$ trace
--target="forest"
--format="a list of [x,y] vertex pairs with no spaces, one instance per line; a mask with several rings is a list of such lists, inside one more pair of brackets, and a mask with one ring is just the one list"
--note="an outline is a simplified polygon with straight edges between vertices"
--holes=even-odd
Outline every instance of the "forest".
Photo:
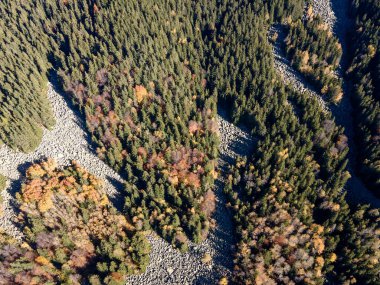
[[75,162],[69,166],[59,169],[55,161],[50,159],[30,167],[26,172],[26,179],[21,188],[21,192],[16,195],[21,209],[17,219],[25,236],[23,244],[13,239],[5,233],[1,232],[0,271],[0,278],[4,284],[82,284],[90,282],[92,284],[124,284],[124,277],[128,274],[136,273],[145,269],[149,259],[149,244],[144,236],[121,214],[111,205],[106,195],[102,190],[102,181],[93,176]]
[[[339,40],[305,0],[221,0],[177,1],[67,0],[23,1],[5,0],[0,3],[0,142],[16,151],[31,152],[40,144],[44,130],[54,127],[54,115],[46,95],[48,81],[52,82],[84,117],[87,132],[97,155],[126,180],[120,194],[122,207],[117,210],[104,192],[103,182],[73,160],[68,166],[58,165],[52,158],[36,162],[27,169],[16,197],[18,215],[14,222],[24,235],[21,241],[0,229],[0,280],[0,284],[124,284],[126,276],[144,272],[149,263],[150,245],[145,235],[152,230],[181,252],[189,251],[189,244],[204,242],[214,227],[212,218],[216,208],[215,181],[221,174],[218,164],[219,150],[218,109],[225,109],[232,123],[245,126],[257,141],[253,152],[230,165],[225,184],[226,205],[233,218],[235,239],[234,268],[228,284],[380,284],[380,211],[367,205],[348,205],[344,186],[351,176],[347,169],[349,145],[343,128],[337,124],[331,112],[323,111],[317,100],[286,85],[276,72],[271,42],[268,38],[268,29],[275,24],[285,24],[287,34],[283,44],[292,66],[309,80],[327,101],[338,105],[343,96],[342,81],[336,74],[343,53]],[[354,42],[352,63],[347,74],[352,79],[357,111],[355,119],[361,176],[374,191],[379,188],[379,63],[379,0],[352,0],[352,16],[356,18],[356,28],[350,35]],[[6,178],[0,175],[0,190],[6,189]]]
[[349,76],[353,83],[355,106],[355,115],[357,134],[357,141],[360,154],[359,158],[359,170],[364,180],[377,196],[380,196],[380,127],[380,62],[380,47],[379,43],[380,27],[380,2],[375,0],[368,1],[353,1],[351,12],[356,19],[355,33],[352,33],[352,42],[354,43],[352,49],[353,59],[348,71]]
[[314,83],[319,89],[321,94],[326,95],[327,99],[337,104],[342,98],[343,94],[341,81],[336,74],[342,54],[342,48],[338,40],[333,34],[329,27],[320,17],[313,15],[312,6],[309,6],[305,19],[301,23],[301,20],[289,23],[289,29],[288,34],[285,40],[286,50],[287,55],[291,60],[291,64]]

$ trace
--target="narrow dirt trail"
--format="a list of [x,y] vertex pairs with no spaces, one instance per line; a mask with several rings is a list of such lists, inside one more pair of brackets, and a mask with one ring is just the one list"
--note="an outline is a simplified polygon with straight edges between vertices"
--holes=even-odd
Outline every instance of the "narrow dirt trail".
[[273,47],[276,69],[283,78],[285,82],[291,85],[299,92],[305,92],[310,96],[315,96],[325,111],[331,111],[337,123],[345,128],[345,134],[348,138],[348,142],[350,150],[348,156],[349,161],[347,167],[351,177],[346,185],[346,189],[348,201],[353,205],[360,204],[369,204],[373,207],[380,208],[380,199],[375,196],[364,184],[362,180],[358,177],[355,171],[356,165],[357,151],[354,139],[354,129],[352,99],[352,94],[350,82],[344,80],[344,71],[349,64],[349,60],[348,45],[346,37],[348,31],[352,29],[353,21],[348,17],[349,1],[345,0],[314,0],[312,3],[314,12],[320,15],[333,30],[335,35],[338,37],[342,45],[343,53],[340,67],[338,71],[338,75],[343,78],[343,87],[344,95],[340,104],[336,105],[326,103],[316,88],[306,80],[304,76],[290,66],[290,62],[286,57],[282,44],[285,37],[283,26],[279,25],[275,25],[271,28],[270,33],[277,32],[278,38]]

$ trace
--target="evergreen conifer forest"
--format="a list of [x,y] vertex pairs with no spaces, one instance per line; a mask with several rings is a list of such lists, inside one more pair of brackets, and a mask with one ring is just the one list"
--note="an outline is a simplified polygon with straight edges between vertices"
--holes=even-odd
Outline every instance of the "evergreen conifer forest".
[[[380,284],[380,44],[380,0],[129,0],[2,0],[0,7],[0,285],[103,284],[258,284]],[[66,150],[64,141],[53,144],[58,148],[48,151],[60,160],[44,156],[39,147],[61,116],[49,92],[57,92],[76,114],[79,129],[84,130],[85,138],[74,148]],[[170,265],[161,265],[153,239],[160,240],[176,253],[178,259],[166,261]],[[107,174],[100,179],[82,164],[95,168],[103,162],[122,180],[117,182]],[[181,276],[181,260],[190,261],[192,255],[199,261],[189,276]],[[304,82],[297,83],[276,67],[279,60]],[[251,138],[245,144],[226,126],[232,126]],[[80,156],[80,148],[88,148],[92,154],[90,163]],[[216,254],[199,250],[203,246],[217,249],[222,258]],[[275,25],[282,26],[282,35],[269,33]],[[282,52],[279,56],[274,45],[278,38]],[[111,196],[108,187],[114,187],[118,192]],[[342,124],[342,112],[349,121]],[[207,267],[207,274],[196,266]],[[310,85],[319,96],[308,90]],[[9,162],[8,155],[18,158]],[[224,231],[229,220],[230,230]]]

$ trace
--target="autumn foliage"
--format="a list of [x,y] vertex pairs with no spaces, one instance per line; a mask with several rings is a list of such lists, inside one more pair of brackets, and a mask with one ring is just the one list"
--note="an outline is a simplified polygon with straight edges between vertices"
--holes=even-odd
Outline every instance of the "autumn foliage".
[[[0,273],[1,279],[10,280],[8,284],[40,284],[47,282],[54,284],[122,284],[126,275],[137,273],[145,269],[147,264],[150,247],[145,237],[128,221],[124,215],[118,214],[116,210],[110,203],[102,188],[102,181],[89,173],[75,162],[65,168],[58,168],[56,163],[50,159],[41,163],[33,165],[27,170],[26,179],[17,198],[20,205],[20,213],[18,217],[18,222],[22,229],[25,236],[25,242],[21,244],[17,243],[10,244],[5,241],[0,252],[1,268]],[[19,268],[16,272],[13,268],[19,264]]]
[[340,102],[343,96],[342,85],[342,81],[337,77],[336,73],[342,53],[342,48],[337,38],[332,33],[330,29],[319,16],[314,16],[312,12],[311,6],[309,6],[308,15],[305,19],[290,23],[288,35],[285,40],[286,50],[287,55],[291,61],[291,64],[313,82],[322,94],[326,95],[328,99],[336,103]]
[[[128,182],[126,188],[127,193],[125,206],[125,210],[137,227],[147,229],[151,227],[157,231],[177,247],[185,251],[189,240],[199,241],[204,240],[207,236],[210,225],[209,220],[215,208],[215,195],[210,188],[216,176],[215,167],[215,161],[207,159],[206,155],[196,149],[190,149],[184,147],[175,149],[168,148],[164,151],[152,155],[147,159],[147,163],[142,165],[142,175],[151,178],[141,189]],[[148,153],[142,148],[138,150],[138,154],[144,161]],[[157,184],[152,184],[154,174],[161,183]],[[134,180],[131,176],[130,182]]]
[[[249,241],[248,243],[244,242],[239,243],[237,249],[237,266],[235,267],[236,277],[242,284],[293,284],[297,283],[308,284],[317,284],[322,282],[322,268],[324,265],[324,259],[322,254],[325,248],[324,239],[321,235],[323,232],[323,227],[319,225],[315,224],[308,226],[304,224],[297,218],[292,218],[288,211],[284,209],[278,208],[270,215],[266,217],[260,217],[255,212],[251,212],[248,217],[251,223],[250,230],[246,229],[242,231],[242,238]],[[261,206],[257,203],[254,207],[254,209]]]
[[26,243],[21,243],[1,230],[0,231],[0,284],[5,285],[11,284],[28,285],[53,284],[59,284],[59,270],[48,260],[33,249]]

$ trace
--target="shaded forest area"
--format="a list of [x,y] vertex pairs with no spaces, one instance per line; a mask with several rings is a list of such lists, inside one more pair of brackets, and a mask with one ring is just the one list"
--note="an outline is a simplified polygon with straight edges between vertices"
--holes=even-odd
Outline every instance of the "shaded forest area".
[[359,170],[363,179],[370,188],[373,189],[375,194],[380,198],[380,94],[380,47],[379,43],[380,33],[380,1],[375,0],[363,1],[352,1],[353,4],[351,12],[356,19],[356,23],[355,30],[352,34],[352,40],[353,44],[352,49],[353,57],[351,65],[348,70],[349,77],[353,81],[354,85],[355,117],[359,157]]
[[[215,88],[232,109],[234,122],[243,122],[251,128],[254,135],[261,138],[253,155],[237,163],[231,170],[226,189],[234,215],[238,240],[235,260],[234,281],[239,284],[323,284],[327,280],[341,284],[353,284],[359,281],[365,285],[379,282],[379,249],[377,241],[379,237],[379,211],[360,207],[356,209],[349,209],[344,197],[343,187],[350,176],[346,170],[348,149],[347,140],[342,128],[336,125],[330,113],[325,114],[315,99],[308,98],[287,88],[277,78],[273,65],[273,57],[265,32],[275,21],[283,21],[271,15],[271,9],[257,1],[241,1],[227,9],[221,21],[221,36],[216,36],[214,42],[219,61],[213,62],[211,74],[216,81]],[[284,16],[299,24],[302,13]],[[338,47],[338,54],[334,57],[335,69],[340,56]],[[339,80],[333,88],[341,88]],[[338,41],[334,38],[331,45],[336,45]],[[325,32],[320,37],[328,36]],[[242,25],[245,21],[250,24]]]
[[[339,101],[341,82],[330,75],[336,69],[340,56],[337,40],[323,28],[319,19],[303,20],[305,0],[175,1],[125,1],[119,0],[57,1],[53,0],[27,2],[4,0],[0,4],[3,37],[15,38],[12,43],[26,43],[11,49],[6,45],[5,63],[0,69],[3,82],[0,89],[1,103],[1,141],[17,150],[30,151],[37,145],[42,133],[42,126],[51,127],[54,122],[45,94],[48,75],[55,73],[67,94],[86,117],[86,125],[100,157],[125,178],[123,214],[118,213],[101,192],[100,181],[75,164],[59,170],[51,160],[28,169],[27,179],[18,197],[21,211],[18,222],[25,234],[26,247],[2,233],[0,258],[5,280],[19,284],[42,283],[89,282],[93,284],[117,284],[126,276],[145,269],[149,247],[141,232],[151,228],[179,249],[186,251],[189,240],[199,242],[205,239],[211,226],[210,218],[215,208],[214,181],[217,177],[218,135],[216,116],[217,104],[226,106],[234,123],[244,123],[259,140],[255,153],[231,166],[226,190],[236,226],[237,241],[233,282],[240,284],[320,284],[332,281],[341,284],[375,284],[379,282],[379,211],[361,207],[350,209],[345,200],[343,188],[350,174],[346,171],[347,139],[330,113],[325,114],[316,101],[285,86],[274,70],[272,50],[267,33],[272,24],[285,21],[291,23],[287,43],[296,67],[306,50],[311,56],[311,69],[320,76],[312,79],[335,101]],[[60,219],[56,210],[59,205],[74,210],[76,215]],[[23,114],[33,114],[32,120],[26,121]],[[89,213],[98,214],[89,224]],[[73,242],[73,234],[82,237]]]

